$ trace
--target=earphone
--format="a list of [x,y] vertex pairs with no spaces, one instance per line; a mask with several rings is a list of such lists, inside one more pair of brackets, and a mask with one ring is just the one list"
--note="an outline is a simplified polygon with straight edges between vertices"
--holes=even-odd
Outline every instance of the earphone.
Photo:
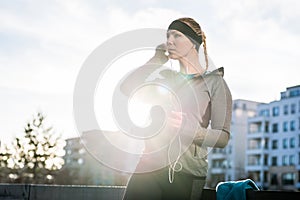
[[164,54],[166,54],[164,55],[168,57],[169,56],[169,52],[167,51],[166,50]]

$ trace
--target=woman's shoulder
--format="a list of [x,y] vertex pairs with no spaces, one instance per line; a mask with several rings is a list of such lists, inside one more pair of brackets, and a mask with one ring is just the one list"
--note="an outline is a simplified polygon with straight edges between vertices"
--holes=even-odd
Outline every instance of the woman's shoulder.
[[208,73],[203,77],[207,87],[211,94],[215,94],[219,92],[216,92],[221,90],[224,91],[228,91],[229,93],[229,90],[227,86],[227,84],[223,77],[224,77],[224,69],[225,68],[221,67]]
[[224,67],[219,67],[221,68],[218,68],[212,71],[206,71],[203,76],[205,77],[218,76],[224,77]]

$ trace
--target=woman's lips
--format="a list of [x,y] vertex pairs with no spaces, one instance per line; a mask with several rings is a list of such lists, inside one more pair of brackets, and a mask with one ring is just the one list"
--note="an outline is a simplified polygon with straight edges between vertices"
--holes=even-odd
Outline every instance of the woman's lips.
[[170,53],[174,53],[175,51],[175,49],[168,49],[167,51]]

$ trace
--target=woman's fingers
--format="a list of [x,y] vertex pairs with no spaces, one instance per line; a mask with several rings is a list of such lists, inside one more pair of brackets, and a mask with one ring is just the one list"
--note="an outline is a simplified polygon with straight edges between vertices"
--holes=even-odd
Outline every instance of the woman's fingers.
[[156,47],[156,50],[165,51],[167,50],[167,45],[164,43],[161,44]]
[[156,47],[155,57],[160,59],[162,63],[164,63],[168,61],[168,56],[166,55],[167,47],[165,43],[161,44]]
[[169,123],[172,127],[179,128],[181,127],[183,120],[183,119],[186,115],[186,113],[181,112],[171,111],[171,115],[168,118]]

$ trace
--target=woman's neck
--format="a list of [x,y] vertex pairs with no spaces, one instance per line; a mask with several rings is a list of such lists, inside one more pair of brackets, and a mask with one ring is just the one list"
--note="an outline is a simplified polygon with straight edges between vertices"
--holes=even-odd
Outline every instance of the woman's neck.
[[192,53],[194,54],[190,54],[185,57],[184,57],[179,60],[180,66],[180,72],[187,74],[203,74],[205,71],[202,67],[199,61],[198,53]]

